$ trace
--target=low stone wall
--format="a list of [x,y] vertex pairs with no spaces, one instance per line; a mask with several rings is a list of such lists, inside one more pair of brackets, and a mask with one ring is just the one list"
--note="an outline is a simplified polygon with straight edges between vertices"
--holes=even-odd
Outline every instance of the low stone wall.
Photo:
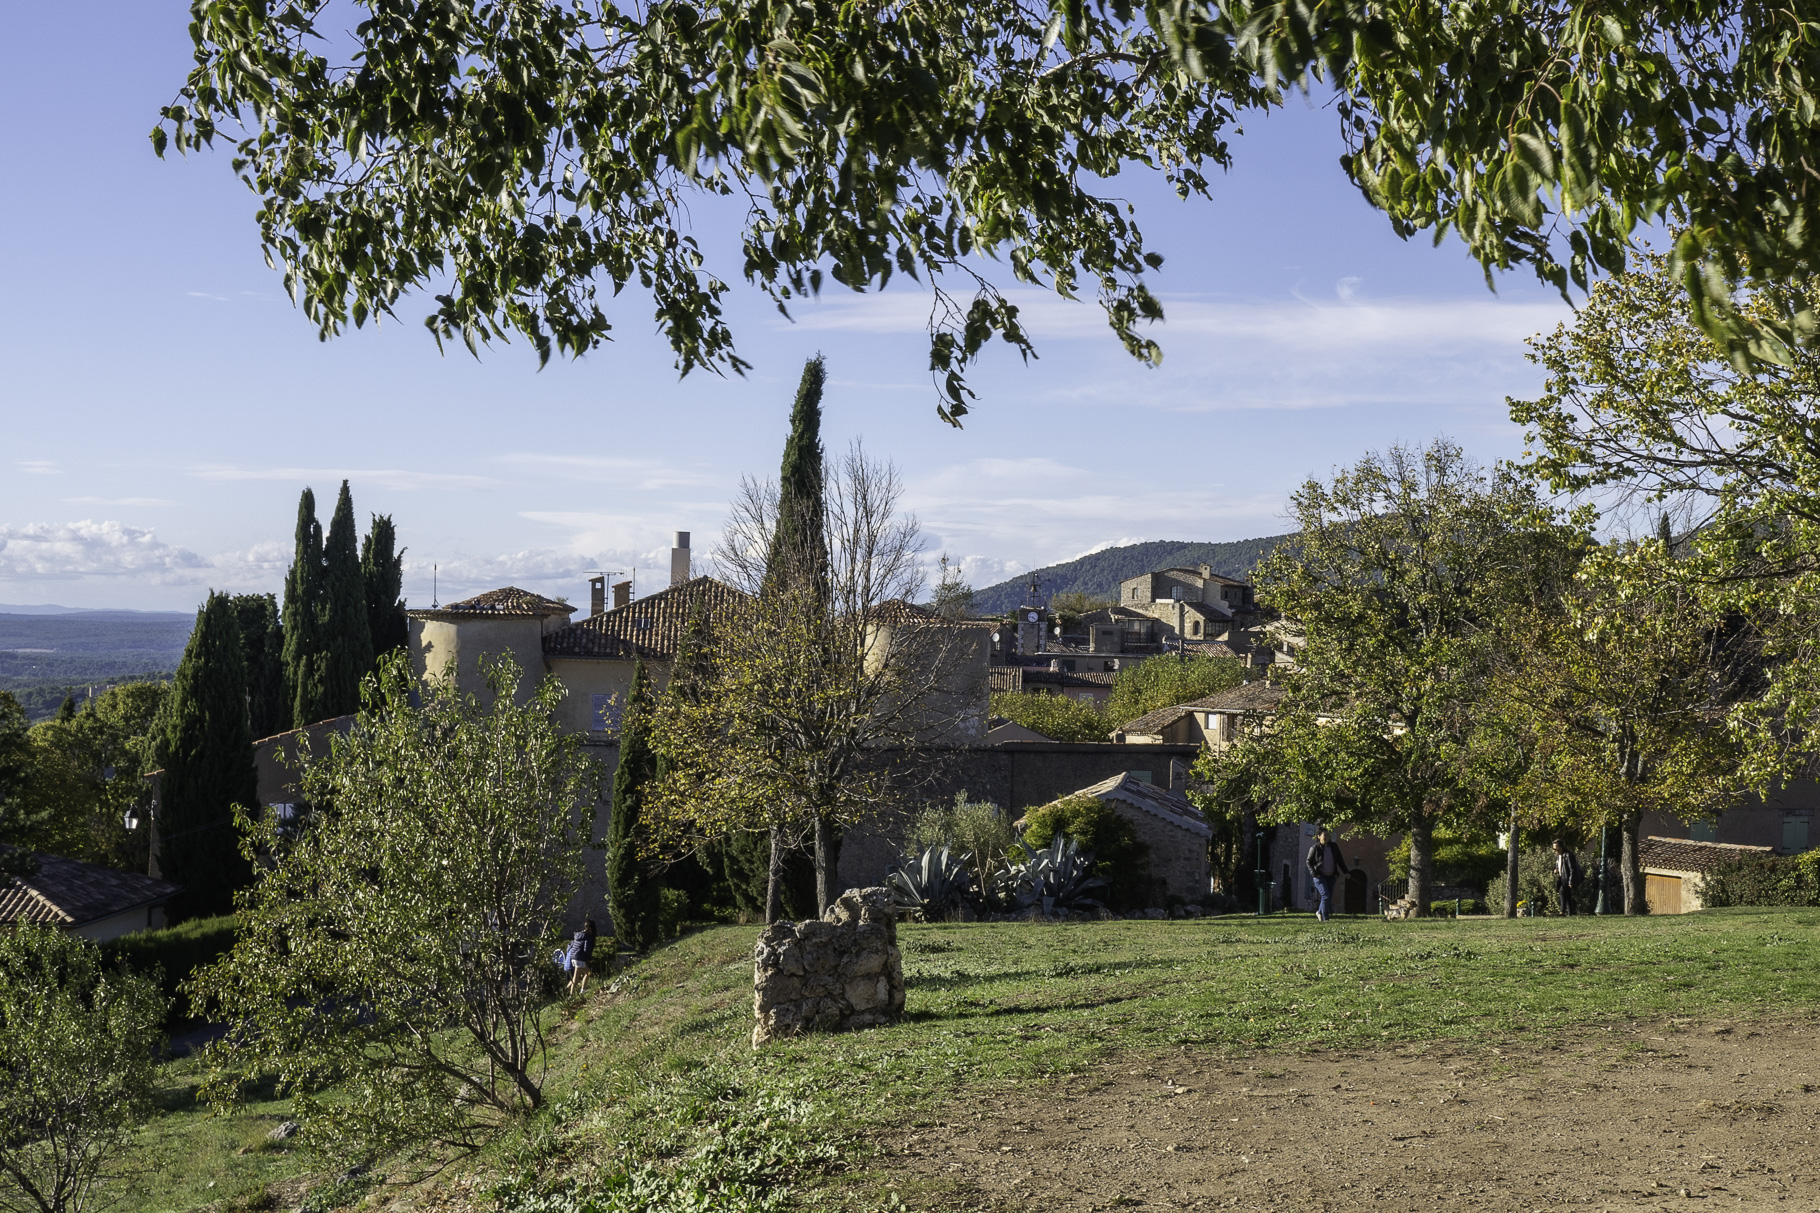
[[774,923],[760,935],[754,951],[754,1048],[776,1038],[795,1036],[813,1030],[838,1030],[876,1026],[893,1020],[904,1010],[905,994],[901,957],[896,940],[896,916],[889,891],[883,888],[848,889],[820,920]]

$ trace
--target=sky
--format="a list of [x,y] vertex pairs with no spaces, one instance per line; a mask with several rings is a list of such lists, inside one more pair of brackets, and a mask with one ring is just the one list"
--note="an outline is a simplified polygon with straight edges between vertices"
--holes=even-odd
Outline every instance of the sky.
[[[644,299],[631,290],[610,305],[616,341],[580,360],[539,367],[526,343],[441,352],[420,324],[427,298],[404,298],[399,321],[322,342],[262,259],[251,194],[232,174],[226,152],[156,159],[146,135],[190,64],[184,0],[66,0],[12,7],[0,66],[0,365],[0,603],[190,610],[211,590],[281,592],[300,490],[313,487],[325,518],[345,477],[359,518],[390,513],[405,549],[409,604],[445,602],[504,583],[584,601],[588,570],[637,571],[639,595],[663,587],[672,532],[686,529],[706,557],[742,475],[775,476],[795,383],[806,356],[828,358],[823,437],[832,452],[857,440],[898,467],[933,560],[946,553],[976,587],[1110,545],[1154,539],[1221,541],[1282,532],[1292,489],[1387,445],[1450,436],[1486,463],[1521,451],[1504,402],[1540,386],[1523,341],[1570,315],[1558,296],[1521,274],[1492,291],[1459,242],[1401,241],[1342,175],[1337,118],[1298,97],[1270,115],[1248,115],[1211,200],[1178,201],[1159,179],[1131,173],[1112,182],[1166,262],[1150,281],[1168,316],[1153,332],[1166,354],[1156,370],[1126,356],[1096,307],[1027,288],[1018,295],[1040,356],[1029,364],[999,345],[972,374],[979,398],[961,430],[940,422],[927,369],[926,300],[900,279],[881,295],[827,294],[786,321],[722,261],[745,377],[678,376]],[[733,234],[701,211],[703,242],[725,248]]]

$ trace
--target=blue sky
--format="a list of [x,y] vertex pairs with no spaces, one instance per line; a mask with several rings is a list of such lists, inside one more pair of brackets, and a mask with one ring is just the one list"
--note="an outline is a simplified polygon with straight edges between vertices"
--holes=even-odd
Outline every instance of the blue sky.
[[946,551],[978,585],[1109,544],[1147,539],[1224,540],[1278,532],[1291,488],[1379,446],[1449,434],[1486,462],[1518,451],[1503,399],[1539,385],[1522,340],[1568,315],[1559,299],[1520,275],[1492,294],[1459,243],[1400,242],[1343,178],[1336,119],[1298,99],[1272,116],[1251,115],[1212,201],[1179,202],[1157,179],[1118,180],[1166,267],[1152,281],[1167,307],[1163,367],[1151,371],[1125,356],[1095,306],[1031,292],[1023,299],[1042,357],[1027,365],[1001,347],[974,373],[981,400],[962,431],[939,422],[925,365],[924,301],[912,290],[826,296],[789,324],[743,286],[728,311],[751,371],[745,378],[677,377],[644,301],[629,290],[613,307],[617,341],[579,361],[539,370],[525,344],[442,354],[420,326],[424,301],[405,299],[398,323],[321,343],[261,258],[251,199],[221,154],[157,161],[145,136],[190,63],[182,0],[63,0],[14,8],[0,53],[0,275],[0,602],[187,610],[209,589],[279,590],[300,488],[329,499],[348,476],[359,513],[390,512],[407,547],[407,596],[427,606],[434,563],[445,599],[507,582],[578,599],[587,568],[640,569],[640,592],[657,587],[672,529],[710,546],[741,474],[774,475],[794,380],[806,355],[824,352],[831,375],[824,420],[831,449],[857,438],[898,465],[935,555]]

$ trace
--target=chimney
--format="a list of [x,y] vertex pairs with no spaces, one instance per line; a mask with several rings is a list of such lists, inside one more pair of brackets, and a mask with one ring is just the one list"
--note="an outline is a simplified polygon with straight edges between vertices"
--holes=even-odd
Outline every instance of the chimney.
[[589,577],[590,605],[590,617],[602,614],[605,610],[606,594],[606,578],[604,574]]
[[671,567],[670,586],[675,587],[681,585],[690,578],[690,533],[686,531],[676,531],[670,558]]
[[628,580],[617,583],[613,586],[613,608],[617,609],[629,605],[631,598],[632,582]]
[[1213,576],[1213,571],[1210,564],[1203,563],[1198,566],[1200,574],[1203,578],[1209,578]]

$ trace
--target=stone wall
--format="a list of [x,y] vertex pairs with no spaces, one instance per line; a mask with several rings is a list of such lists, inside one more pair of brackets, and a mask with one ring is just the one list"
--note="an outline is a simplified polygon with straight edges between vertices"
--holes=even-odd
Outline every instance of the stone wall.
[[1207,897],[1209,885],[1209,844],[1206,839],[1114,797],[1105,800],[1120,817],[1130,823],[1137,838],[1148,847],[1148,863],[1152,885],[1150,899],[1145,905],[1163,906],[1166,896],[1176,896],[1186,903],[1199,904]]
[[800,1035],[811,1030],[839,1030],[876,1026],[893,1020],[904,1010],[905,990],[890,893],[884,888],[848,889],[820,920],[774,923],[760,935],[754,951],[754,1048],[776,1038]]

